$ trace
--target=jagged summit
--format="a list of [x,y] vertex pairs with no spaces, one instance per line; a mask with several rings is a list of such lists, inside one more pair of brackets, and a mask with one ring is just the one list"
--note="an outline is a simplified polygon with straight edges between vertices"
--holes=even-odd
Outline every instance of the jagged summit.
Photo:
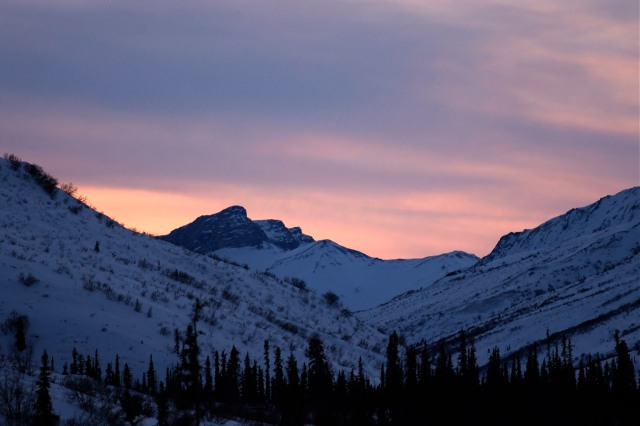
[[224,248],[257,247],[263,247],[273,246],[288,250],[296,248],[301,244],[314,241],[312,237],[303,234],[299,227],[287,228],[281,220],[268,220],[252,221],[247,215],[245,207],[235,205],[227,208],[215,214],[198,217],[194,222],[174,230],[168,234],[159,238],[184,247],[202,254],[208,254]]

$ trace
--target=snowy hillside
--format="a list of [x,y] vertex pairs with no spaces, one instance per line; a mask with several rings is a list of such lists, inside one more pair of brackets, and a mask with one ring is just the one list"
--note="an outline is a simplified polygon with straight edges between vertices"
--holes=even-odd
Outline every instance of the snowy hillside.
[[408,293],[376,308],[357,315],[389,332],[395,330],[410,342],[416,342],[423,338],[430,342],[454,338],[460,329],[466,329],[476,342],[480,362],[486,362],[488,349],[498,346],[502,354],[508,354],[545,337],[548,330],[552,338],[565,334],[573,340],[575,356],[585,353],[608,353],[615,329],[637,351],[640,347],[640,187],[634,187],[606,197],[587,207],[572,210],[533,229],[504,236],[491,253],[474,266],[460,273],[448,276],[421,290]]
[[[353,368],[361,355],[370,374],[375,375],[381,361],[387,337],[337,307],[328,305],[321,295],[276,278],[204,256],[150,236],[128,230],[59,189],[53,188],[51,196],[43,190],[26,171],[24,162],[14,170],[8,161],[0,158],[0,324],[14,314],[28,316],[27,340],[38,356],[46,349],[59,368],[68,360],[74,347],[82,354],[93,354],[97,348],[104,365],[118,354],[122,363],[127,362],[135,375],[145,370],[151,353],[159,372],[178,358],[172,353],[174,329],[185,330],[196,297],[204,303],[199,330],[202,356],[210,355],[213,350],[228,351],[234,344],[242,354],[250,353],[252,358],[261,360],[264,340],[269,340],[271,348],[280,347],[284,355],[292,353],[302,361],[309,337],[317,335],[326,343],[328,358],[336,370]],[[0,353],[13,346],[13,335],[4,329],[0,335]]]
[[331,292],[337,294],[344,306],[352,310],[359,310],[373,307],[405,292],[427,286],[448,273],[468,268],[479,260],[476,256],[462,252],[455,252],[419,259],[382,260],[342,246],[330,240],[315,241],[312,237],[303,234],[300,228],[287,228],[280,220],[262,220],[252,221],[243,207],[233,206],[213,215],[201,217],[161,238],[203,254],[213,254],[221,258],[248,265],[253,269],[270,272],[282,278],[293,277],[304,280],[310,288],[322,293]]

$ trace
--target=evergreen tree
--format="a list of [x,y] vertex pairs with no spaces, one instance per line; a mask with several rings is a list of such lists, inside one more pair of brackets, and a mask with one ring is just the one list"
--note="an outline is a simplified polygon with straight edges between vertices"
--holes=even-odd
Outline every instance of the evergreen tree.
[[412,345],[406,349],[405,358],[406,359],[405,366],[405,384],[407,391],[411,392],[415,392],[417,387],[418,379],[417,356],[417,348]]
[[491,354],[487,365],[486,384],[489,388],[496,390],[501,389],[504,379],[499,348],[498,347],[494,347],[491,352]]
[[255,402],[254,398],[253,375],[251,365],[251,361],[248,353],[246,353],[244,361],[244,368],[241,375],[241,382],[242,384],[241,389],[242,399],[244,403],[252,404]]
[[430,384],[432,373],[429,350],[428,344],[423,340],[421,343],[422,349],[420,355],[420,378],[419,382],[423,393],[425,393]]
[[471,387],[471,389],[476,389],[479,384],[479,367],[477,362],[476,349],[473,340],[469,349],[468,348],[467,363],[467,372],[466,379],[467,385]]
[[72,351],[72,362],[70,368],[70,374],[74,375],[79,373],[78,372],[78,353],[75,347],[74,347]]
[[105,374],[105,378],[104,383],[107,385],[113,385],[114,381],[114,376],[112,364],[108,362],[106,367]]
[[538,359],[537,354],[537,347],[534,343],[528,354],[523,378],[525,385],[529,388],[535,388],[539,385],[540,375]]
[[403,375],[400,362],[399,349],[399,338],[396,332],[394,331],[389,338],[386,354],[387,354],[386,364],[385,383],[386,388],[389,393],[400,396],[403,383]]
[[287,386],[295,392],[299,392],[300,384],[299,372],[298,368],[297,361],[293,354],[290,354],[287,360],[286,370],[287,378]]
[[153,358],[150,354],[148,368],[146,374],[146,388],[151,395],[153,395],[156,393],[157,381],[157,377],[153,362]]
[[611,391],[613,399],[615,402],[615,416],[621,424],[631,424],[632,420],[638,421],[640,417],[640,396],[637,391],[636,385],[634,365],[629,353],[627,343],[619,337],[619,333],[617,329],[614,336],[616,357],[615,362],[615,368],[612,368],[611,377]]
[[174,351],[178,356],[181,354],[180,345],[182,339],[179,330],[176,328],[174,331]]
[[163,381],[159,381],[158,391],[156,396],[157,416],[157,426],[169,426],[169,404],[167,392],[164,385]]
[[210,357],[207,355],[205,362],[205,368],[204,375],[205,381],[203,390],[206,397],[209,398],[213,395],[213,377],[212,373]]
[[96,348],[95,352],[93,364],[93,373],[92,377],[96,380],[101,381],[102,379],[102,372],[98,354],[98,350]]
[[42,357],[40,371],[36,385],[37,387],[37,397],[34,408],[33,418],[34,424],[44,426],[53,425],[57,425],[59,420],[58,416],[53,413],[53,409],[51,399],[49,392],[50,387],[48,357],[47,352],[44,350]]
[[220,359],[218,351],[214,351],[214,372],[213,379],[214,377],[213,392],[215,399],[221,399],[220,395],[222,391],[221,375],[220,364]]
[[332,403],[331,396],[333,384],[333,379],[331,370],[325,356],[323,342],[317,337],[313,337],[309,339],[309,345],[306,351],[306,355],[309,361],[307,374],[309,407],[318,424],[332,424]]
[[312,337],[309,341],[309,345],[306,351],[306,355],[309,361],[308,370],[308,382],[309,394],[312,399],[321,399],[331,390],[332,384],[332,374],[324,352],[323,342],[317,337]]
[[616,368],[612,375],[612,382],[611,386],[614,394],[619,397],[634,394],[636,390],[635,371],[634,365],[630,355],[627,343],[619,337],[619,333],[616,329],[614,336],[615,342],[616,364]]
[[127,363],[124,364],[123,377],[123,383],[126,389],[128,390],[132,388],[132,380],[133,380],[131,372],[129,367]]
[[[282,397],[284,390],[285,383],[284,372],[281,355],[281,351],[279,347],[276,347],[275,351],[274,368],[274,374],[273,383],[271,389],[271,400],[277,404],[279,399]],[[265,396],[268,400],[269,397],[265,389]]]
[[458,361],[457,372],[459,376],[464,377],[468,374],[467,355],[467,342],[466,335],[464,330],[460,330],[459,335],[459,339],[460,341],[458,351]]
[[224,395],[229,402],[238,402],[240,399],[240,367],[239,352],[234,345],[232,347],[226,367],[226,372],[224,381],[225,385],[225,390]]
[[278,406],[281,413],[281,424],[295,426],[304,424],[304,412],[303,408],[304,394],[299,373],[297,361],[292,353],[287,359],[285,370],[287,377],[283,396],[277,400]]
[[87,355],[85,359],[85,366],[84,373],[87,377],[92,378],[94,377],[94,373],[93,364],[90,355]]
[[264,344],[264,358],[265,366],[264,375],[266,383],[265,391],[265,395],[268,400],[271,396],[271,385],[270,372],[271,368],[270,363],[270,354],[269,341],[265,339]]
[[121,386],[121,377],[119,360],[119,356],[117,355],[116,355],[114,372],[113,381],[113,385],[117,387]]

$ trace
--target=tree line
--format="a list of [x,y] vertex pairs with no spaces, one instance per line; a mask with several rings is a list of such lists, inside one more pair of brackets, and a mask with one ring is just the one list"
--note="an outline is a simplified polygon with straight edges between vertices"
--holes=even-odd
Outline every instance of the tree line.
[[[279,347],[272,348],[266,340],[262,359],[252,359],[249,354],[242,355],[236,348],[203,356],[198,345],[198,326],[201,304],[196,300],[189,324],[184,331],[174,330],[175,364],[159,375],[150,355],[148,369],[135,379],[127,363],[121,366],[119,357],[107,363],[103,374],[99,353],[82,356],[73,348],[71,363],[65,363],[62,370],[76,402],[83,408],[105,417],[108,424],[130,424],[140,417],[156,417],[158,426],[179,425],[199,425],[205,419],[217,416],[241,418],[252,421],[283,425],[442,425],[480,423],[499,425],[525,424],[600,425],[638,424],[640,417],[640,390],[628,344],[615,332],[614,339],[615,356],[606,360],[597,355],[588,357],[574,365],[571,340],[565,338],[558,344],[533,345],[526,356],[503,359],[497,346],[491,350],[487,366],[479,368],[475,346],[461,329],[454,349],[442,343],[433,348],[425,342],[403,348],[395,331],[389,336],[385,362],[380,365],[379,377],[374,382],[365,372],[362,359],[358,359],[357,368],[347,371],[334,371],[326,357],[322,340],[316,336],[309,338],[304,360],[297,360],[293,354],[285,356]],[[48,372],[54,367],[44,352],[37,386],[37,401],[31,414],[25,421],[40,425],[55,425],[58,421],[50,403]],[[102,389],[108,408],[98,409],[83,397],[83,391],[98,399],[98,389]]]

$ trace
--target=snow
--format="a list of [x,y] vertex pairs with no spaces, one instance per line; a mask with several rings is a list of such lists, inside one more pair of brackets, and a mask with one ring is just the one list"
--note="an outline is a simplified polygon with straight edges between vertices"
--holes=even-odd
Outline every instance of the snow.
[[221,249],[213,252],[218,256],[243,264],[247,264],[256,269],[271,272],[280,277],[293,277],[302,279],[312,288],[321,293],[332,292],[338,295],[344,306],[355,311],[371,308],[403,293],[431,285],[433,282],[451,272],[470,267],[479,260],[476,256],[461,252],[455,252],[419,259],[407,259],[385,260],[370,257],[362,253],[346,248],[327,239],[302,245],[293,250],[283,250],[273,246],[230,248]]
[[576,359],[582,354],[609,353],[613,350],[613,333],[618,329],[631,348],[640,348],[640,187],[635,187],[604,198],[590,206],[572,210],[533,229],[503,237],[491,253],[474,266],[457,274],[439,280],[429,287],[404,295],[373,309],[356,314],[361,318],[389,332],[396,330],[411,343],[425,339],[429,342],[452,338],[463,328],[474,337],[481,363],[486,360],[489,349],[497,347],[506,355],[545,337],[546,333],[571,336]]
[[[119,355],[121,364],[128,363],[136,377],[146,369],[150,353],[159,372],[178,361],[173,349],[173,330],[185,331],[196,297],[205,303],[199,330],[203,358],[215,350],[228,352],[232,346],[258,360],[262,359],[264,341],[268,339],[272,350],[280,346],[285,357],[292,353],[302,362],[309,337],[317,335],[324,341],[328,359],[336,370],[351,370],[361,355],[371,376],[376,376],[388,337],[337,307],[328,306],[319,293],[301,290],[282,280],[186,250],[164,241],[126,229],[61,191],[52,198],[39,188],[23,170],[15,172],[3,158],[0,162],[0,324],[13,312],[27,315],[30,321],[28,339],[36,357],[45,349],[55,360],[58,371],[70,358],[74,346],[83,355],[92,355],[98,349],[103,369]],[[168,275],[176,270],[186,273],[194,279],[191,283],[178,282]],[[13,335],[0,333],[0,352],[12,347]],[[21,283],[20,274],[35,276],[39,281],[29,287]],[[137,300],[141,306],[138,312],[135,308]],[[99,241],[99,252],[94,250]]]
[[[127,229],[60,190],[51,198],[23,170],[13,171],[6,160],[0,159],[0,325],[14,312],[27,315],[31,324],[26,334],[36,360],[45,348],[55,361],[57,378],[74,347],[82,354],[93,356],[97,348],[103,369],[119,355],[121,366],[128,362],[136,378],[146,369],[150,353],[159,372],[176,362],[172,339],[173,329],[185,330],[195,298],[204,302],[199,340],[203,358],[215,350],[228,352],[232,345],[260,362],[266,338],[273,350],[280,346],[285,357],[292,352],[301,363],[310,336],[320,336],[334,370],[350,370],[361,356],[368,376],[375,381],[384,356],[388,334],[395,330],[409,343],[451,341],[462,328],[475,341],[480,365],[487,361],[488,351],[497,345],[503,357],[545,337],[547,331],[553,335],[568,334],[572,340],[576,359],[584,353],[611,353],[613,332],[618,329],[637,358],[640,340],[640,186],[629,189],[549,221],[536,228],[504,236],[491,254],[479,261],[474,255],[456,252],[420,259],[380,260],[329,241],[305,241],[290,251],[268,242],[258,247],[225,248],[214,253],[250,267],[224,262]],[[59,381],[51,385],[54,408],[64,418],[74,418],[79,410],[68,402]],[[273,240],[285,225],[266,220],[259,225]],[[328,306],[321,294],[330,290],[341,296],[343,307]],[[13,346],[13,334],[0,332],[0,353],[5,353]],[[303,277],[311,290],[300,289],[280,277]],[[180,282],[170,276],[175,270],[190,278]],[[218,425],[239,425],[241,421],[221,420]],[[38,281],[28,286],[22,278],[31,275]],[[289,228],[293,232],[305,237],[298,228]],[[362,311],[352,314],[342,307]]]
[[[353,311],[371,308],[400,294],[428,286],[436,280],[453,271],[468,268],[479,260],[477,256],[461,252],[455,252],[418,259],[381,260],[342,246],[330,240],[315,241],[311,236],[303,234],[299,227],[287,228],[282,221],[272,219],[251,221],[243,207],[233,206],[215,214],[201,217],[161,238],[203,254],[211,254],[257,270],[266,271],[282,278],[292,277],[304,280],[309,287],[321,293],[332,292],[338,295],[343,306]],[[252,239],[233,236],[240,231],[254,234],[263,233],[265,237]],[[206,227],[201,226],[202,218],[208,218]]]

